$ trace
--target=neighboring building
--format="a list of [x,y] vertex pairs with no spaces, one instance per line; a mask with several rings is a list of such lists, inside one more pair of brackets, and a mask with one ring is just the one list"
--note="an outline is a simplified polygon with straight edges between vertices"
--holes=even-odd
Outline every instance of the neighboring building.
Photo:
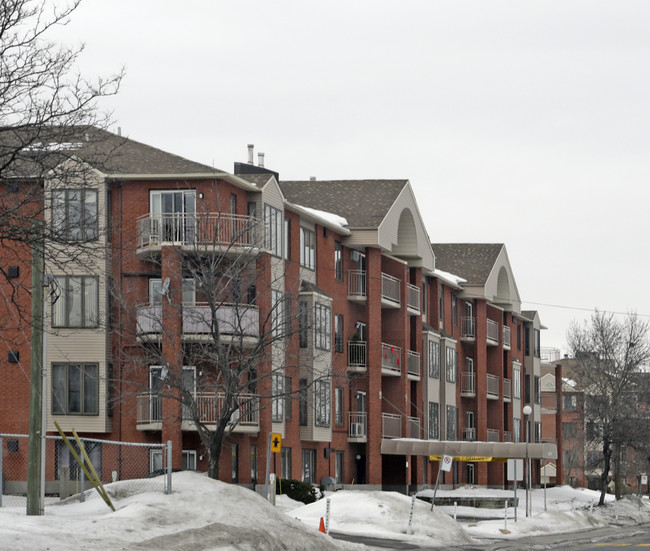
[[[168,369],[180,374],[191,393],[210,375],[209,365],[184,365],[188,352],[208,331],[200,322],[202,289],[188,277],[187,265],[199,244],[202,255],[258,255],[252,228],[258,218],[264,219],[264,245],[255,271],[221,284],[232,299],[222,307],[226,322],[241,303],[250,314],[250,325],[223,335],[252,348],[272,308],[289,296],[283,311],[313,316],[314,325],[291,334],[279,360],[275,349],[258,369],[271,369],[291,357],[300,361],[273,383],[273,389],[284,388],[293,396],[246,418],[229,438],[221,462],[220,479],[253,485],[263,480],[269,432],[283,434],[282,452],[275,469],[281,476],[316,482],[333,476],[339,484],[405,490],[434,482],[439,462],[426,456],[382,454],[382,441],[395,438],[450,441],[517,442],[542,440],[540,321],[536,312],[524,312],[504,244],[431,244],[409,180],[282,181],[277,173],[252,163],[235,163],[234,175],[104,132],[102,146],[118,153],[92,171],[93,181],[50,193],[50,182],[45,181],[45,192],[54,203],[52,224],[60,224],[75,238],[109,247],[71,266],[65,276],[50,266],[64,292],[51,310],[47,344],[48,432],[57,420],[65,431],[75,428],[82,436],[140,442],[173,441],[173,467],[205,470],[208,462],[195,429],[182,421],[184,410],[157,398]],[[19,352],[22,371],[3,357],[1,367],[7,374],[0,390],[0,433],[27,433],[29,346],[25,340],[9,350]],[[504,462],[457,462],[444,482],[503,486],[506,482]],[[147,365],[141,342],[156,346],[168,365]],[[31,281],[29,257],[16,260],[22,279]],[[521,413],[525,403],[534,407],[527,430]],[[213,409],[218,396],[204,396],[207,410]],[[160,457],[150,457],[149,471],[159,467]],[[264,393],[251,383],[251,394]],[[327,382],[310,383],[327,374]],[[82,146],[74,157],[84,160]],[[532,479],[539,482],[539,464]]]

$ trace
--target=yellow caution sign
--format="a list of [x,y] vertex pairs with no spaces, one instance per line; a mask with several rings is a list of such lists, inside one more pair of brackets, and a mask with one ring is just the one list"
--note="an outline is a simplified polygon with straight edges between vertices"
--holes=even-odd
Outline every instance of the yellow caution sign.
[[282,435],[279,433],[272,433],[271,444],[271,452],[275,453],[279,453],[281,452],[282,440]]
[[[503,458],[499,458],[480,456],[454,456],[453,459],[456,462],[504,462],[507,460]],[[440,461],[443,456],[433,456],[429,455],[429,461]]]

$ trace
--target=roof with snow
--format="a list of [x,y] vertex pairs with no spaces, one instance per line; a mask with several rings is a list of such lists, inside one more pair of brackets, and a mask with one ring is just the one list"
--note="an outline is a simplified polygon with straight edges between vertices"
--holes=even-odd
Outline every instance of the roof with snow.
[[499,243],[495,244],[475,243],[449,243],[441,244],[433,243],[432,245],[436,259],[436,268],[461,276],[469,285],[481,285],[485,284],[504,245]]

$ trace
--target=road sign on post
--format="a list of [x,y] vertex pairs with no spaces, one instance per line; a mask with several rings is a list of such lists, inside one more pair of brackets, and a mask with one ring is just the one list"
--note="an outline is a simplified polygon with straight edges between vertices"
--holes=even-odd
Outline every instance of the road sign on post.
[[279,433],[272,433],[271,442],[271,452],[276,453],[280,453],[281,451],[282,439],[282,435]]
[[440,468],[442,471],[449,472],[451,471],[451,469],[453,461],[453,456],[447,455],[443,455],[441,460],[441,464]]

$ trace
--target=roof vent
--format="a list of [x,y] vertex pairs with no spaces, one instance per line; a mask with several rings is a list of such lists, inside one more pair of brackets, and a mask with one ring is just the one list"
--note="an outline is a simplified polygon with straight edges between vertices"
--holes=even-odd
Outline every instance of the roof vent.
[[316,176],[310,176],[310,181],[315,181],[317,180]]
[[264,161],[265,153],[261,152],[259,152],[258,155],[258,166],[260,167],[264,167]]
[[248,144],[248,164],[254,165],[254,144]]

